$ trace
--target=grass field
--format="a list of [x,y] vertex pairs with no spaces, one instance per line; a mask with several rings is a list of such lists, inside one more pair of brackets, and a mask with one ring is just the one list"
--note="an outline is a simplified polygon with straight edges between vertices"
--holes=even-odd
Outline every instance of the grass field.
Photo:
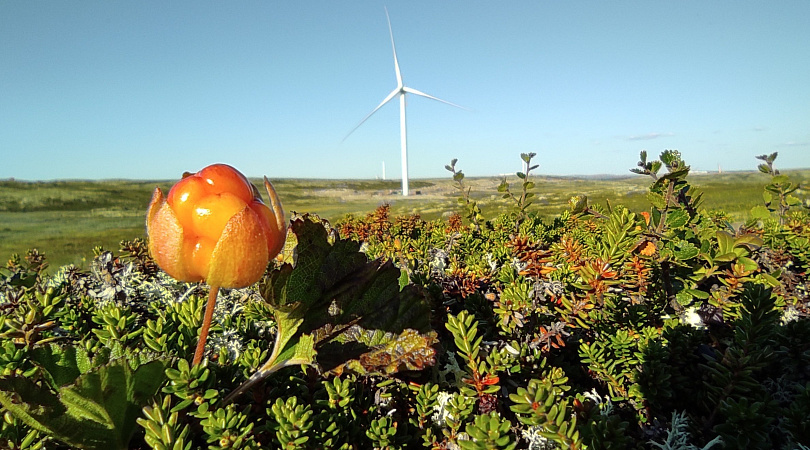
[[[25,182],[5,180],[0,182],[0,259],[34,248],[45,254],[53,267],[70,263],[82,266],[92,257],[92,248],[99,245],[109,249],[117,249],[120,240],[143,237],[145,210],[156,185],[167,191],[172,181],[138,181],[126,180]],[[280,179],[273,182],[287,211],[314,213],[333,221],[350,214],[364,215],[383,203],[390,203],[392,214],[419,214],[425,219],[436,219],[457,210],[458,191],[449,179],[411,180],[412,197],[404,198],[398,195],[399,181],[367,180],[322,180]],[[537,198],[530,210],[550,218],[565,210],[569,198],[576,194],[588,195],[591,204],[625,205],[636,212],[650,208],[645,196],[651,180],[642,176],[629,176],[625,178],[601,179],[559,177],[537,177],[535,191]],[[762,190],[769,176],[756,172],[690,175],[689,181],[704,193],[704,208],[725,211],[736,221],[744,221],[751,207],[762,204]],[[488,218],[509,210],[512,205],[495,191],[501,179],[495,177],[468,178],[464,181]],[[806,186],[810,179],[810,170],[784,171],[794,181]],[[510,187],[515,191],[519,190],[518,178],[512,176]]]

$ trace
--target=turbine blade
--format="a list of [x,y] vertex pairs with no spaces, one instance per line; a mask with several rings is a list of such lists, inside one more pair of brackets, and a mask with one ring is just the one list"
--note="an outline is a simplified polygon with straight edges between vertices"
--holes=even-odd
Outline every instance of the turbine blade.
[[403,82],[397,56],[392,29],[388,12],[386,6],[385,8],[386,16],[388,24],[390,37],[391,38],[392,48],[394,60],[397,83],[398,88],[403,88]]
[[345,141],[353,132],[357,129],[369,118],[378,110],[384,105],[395,97],[395,95],[402,91],[398,88],[390,92],[381,103],[362,119],[343,139],[341,142]]
[[468,109],[464,107],[442,99],[436,97],[415,89],[407,87],[403,87],[402,89],[404,92],[416,95],[421,96],[441,102],[461,109],[468,110]]

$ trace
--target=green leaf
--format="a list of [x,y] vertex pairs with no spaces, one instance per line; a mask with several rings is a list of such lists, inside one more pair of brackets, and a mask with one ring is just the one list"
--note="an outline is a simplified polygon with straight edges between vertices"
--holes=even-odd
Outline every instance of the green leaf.
[[665,150],[660,154],[659,159],[665,164],[669,167],[675,166],[682,162],[680,152],[676,150],[671,150],[667,149],[669,150]]
[[724,262],[730,262],[735,261],[738,257],[738,255],[734,252],[727,252],[729,253],[725,253],[719,254],[717,255],[713,258],[715,262],[723,263]]
[[800,199],[792,195],[788,195],[786,199],[786,204],[789,206],[796,206],[802,203]]
[[769,191],[765,190],[762,194],[764,202],[767,204],[769,204],[772,202],[773,198],[772,194]]
[[[56,387],[72,383],[76,380],[83,371],[79,367],[79,361],[89,361],[86,350],[81,347],[74,347],[72,346],[63,348],[56,344],[49,344],[51,345],[36,348],[31,351],[31,357],[32,361],[43,369],[44,373],[48,379],[50,385]],[[82,366],[87,368],[84,371],[89,371],[90,367],[87,367],[83,362]]]
[[687,224],[689,220],[689,217],[687,212],[683,210],[670,210],[667,215],[666,222],[667,226],[671,228],[679,228]]
[[741,264],[747,272],[748,271],[756,271],[759,267],[757,263],[753,260],[747,257],[742,256],[737,259],[737,262]]
[[715,234],[718,241],[718,254],[732,253],[734,248],[734,238],[728,232],[722,231],[717,231]]
[[771,217],[771,212],[765,207],[760,205],[754,207],[750,210],[750,214],[752,219],[759,220],[764,220]]
[[772,287],[777,287],[781,285],[781,284],[777,278],[770,274],[767,274],[763,273],[758,275],[767,282],[766,283]]
[[683,290],[676,293],[675,296],[676,301],[682,306],[689,306],[689,305],[694,297],[689,290]]
[[656,183],[663,183],[664,181],[671,180],[676,181],[685,178],[688,174],[691,167],[687,166],[686,167],[675,170],[661,177]]
[[[292,219],[290,231],[297,238],[296,265],[285,264],[275,269],[260,284],[260,291],[270,307],[277,325],[277,333],[273,351],[267,362],[245,383],[227,397],[226,402],[280,368],[296,364],[316,364],[326,371],[342,367],[349,360],[359,360],[367,353],[380,351],[376,346],[389,343],[408,328],[424,334],[430,331],[430,310],[424,293],[409,282],[408,276],[393,265],[391,261],[380,259],[369,261],[357,242],[340,238],[330,225],[316,216],[306,215]],[[369,334],[389,336],[370,345],[369,340],[361,337]]]
[[699,249],[695,246],[689,242],[685,241],[679,241],[675,244],[675,248],[673,250],[673,256],[677,259],[683,261],[691,259],[695,257],[699,254]]
[[399,281],[399,285],[400,291],[401,291],[406,288],[406,287],[410,282],[410,278],[407,271],[403,270],[402,270],[400,274]]
[[755,250],[763,245],[763,241],[760,237],[753,234],[746,234],[736,238],[734,246],[737,247],[744,247],[751,251]]
[[[410,371],[422,370],[435,364],[435,351],[431,346],[438,342],[435,331],[424,335],[413,329],[406,329],[398,335],[385,335],[381,338],[383,343],[375,346],[355,359],[351,359],[332,370],[336,373],[340,373],[346,370],[365,375],[391,375],[405,370]],[[354,330],[359,341],[368,335],[367,330]]]
[[517,177],[521,179],[525,179],[526,177],[526,175],[522,172],[516,172]]
[[685,291],[689,293],[692,296],[696,298],[704,300],[709,298],[710,294],[704,291],[696,289],[685,289]]
[[587,196],[583,195],[575,195],[570,198],[568,203],[572,214],[578,214],[582,212],[587,208],[588,202]]
[[662,209],[666,207],[666,202],[663,195],[653,192],[648,192],[647,197],[650,202],[655,208]]
[[164,371],[168,364],[166,360],[153,360],[133,370],[125,359],[119,359],[77,377],[74,383],[56,391],[47,386],[38,385],[25,378],[11,377],[0,378],[0,403],[15,416],[31,427],[77,448],[92,449],[126,449],[136,426],[136,420],[143,406],[147,404],[165,381]]

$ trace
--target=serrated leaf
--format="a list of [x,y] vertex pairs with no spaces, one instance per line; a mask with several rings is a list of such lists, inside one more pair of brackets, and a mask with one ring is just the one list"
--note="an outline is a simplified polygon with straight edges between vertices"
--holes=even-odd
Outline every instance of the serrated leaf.
[[647,155],[647,151],[645,150],[641,150],[640,153],[640,159],[641,163],[646,163]]
[[660,184],[668,180],[674,180],[676,181],[680,179],[684,178],[688,175],[690,168],[689,166],[685,166],[685,167],[675,170],[659,178],[659,179],[656,183]]
[[[72,383],[76,380],[81,373],[90,370],[90,361],[86,351],[81,347],[68,346],[63,348],[56,344],[49,345],[36,348],[31,351],[31,360],[43,369],[45,374],[48,378],[49,384],[56,387]],[[86,370],[80,369],[80,365]]]
[[105,449],[126,448],[136,426],[136,419],[140,414],[141,408],[146,405],[166,379],[163,374],[168,362],[163,360],[152,361],[132,370],[127,361],[120,359],[81,375],[76,379],[75,383],[64,387],[55,392],[47,386],[37,385],[27,379],[17,378],[0,378],[0,403],[13,414],[29,426],[77,448],[92,449]]
[[754,207],[750,210],[750,214],[753,219],[760,220],[764,220],[771,217],[771,212],[765,207],[760,205]]
[[[413,329],[405,329],[398,335],[391,335],[382,343],[356,357],[333,369],[334,373],[341,373],[347,370],[364,375],[390,375],[402,371],[412,371],[421,370],[435,364],[435,350],[432,346],[437,342],[435,331],[424,335]],[[360,335],[364,334],[360,331],[356,332]]]
[[688,212],[682,210],[676,209],[668,212],[666,220],[666,225],[671,228],[679,228],[687,224],[689,220]]
[[679,157],[678,153],[670,150],[665,150],[659,155],[659,159],[668,166],[672,165],[673,163],[677,162]]
[[358,328],[396,335],[409,328],[423,332],[430,331],[430,310],[424,293],[409,282],[408,276],[393,265],[391,261],[380,259],[369,261],[357,242],[341,238],[332,230],[330,225],[316,216],[306,215],[291,220],[290,232],[298,239],[296,267],[287,264],[275,269],[260,284],[260,291],[270,307],[277,325],[277,336],[271,356],[255,375],[226,398],[226,402],[281,367],[291,364],[317,363],[323,370],[329,370],[372,350],[354,335]]
[[766,204],[770,204],[772,202],[773,198],[772,194],[769,191],[765,190],[762,194],[763,199]]
[[659,194],[655,192],[648,192],[647,198],[650,202],[655,208],[662,209],[666,207],[666,202],[663,195]]
[[277,356],[277,360],[281,362],[285,365],[308,365],[313,363],[317,353],[315,350],[315,341],[312,335],[308,334],[303,334],[295,341],[295,345],[291,346],[286,346],[282,352]]
[[685,241],[678,241],[673,249],[672,253],[675,258],[679,260],[684,261],[691,259],[695,257],[699,254],[699,249],[695,246],[689,242]]

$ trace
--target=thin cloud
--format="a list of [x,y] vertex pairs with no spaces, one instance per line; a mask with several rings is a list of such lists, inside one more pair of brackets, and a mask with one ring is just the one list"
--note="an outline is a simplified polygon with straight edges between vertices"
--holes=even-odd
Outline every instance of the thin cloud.
[[801,142],[789,141],[778,145],[778,147],[802,147],[810,145],[810,142]]
[[674,133],[647,133],[649,134],[637,135],[632,135],[627,138],[628,141],[651,140],[660,138],[665,137],[669,137],[674,136]]

